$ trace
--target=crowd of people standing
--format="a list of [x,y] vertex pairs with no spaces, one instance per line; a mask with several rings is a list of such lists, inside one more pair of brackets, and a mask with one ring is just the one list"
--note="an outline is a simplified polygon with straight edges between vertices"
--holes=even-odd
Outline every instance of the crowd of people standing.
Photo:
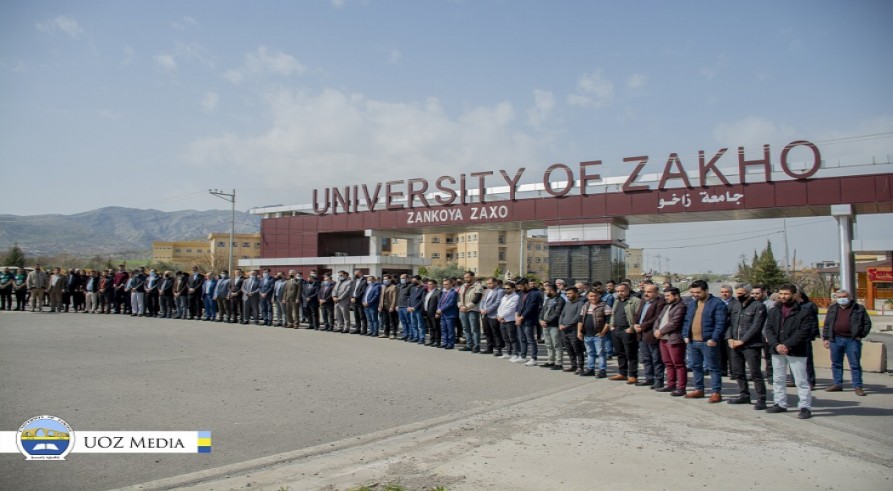
[[[492,276],[482,282],[470,271],[461,278],[429,279],[416,275],[364,275],[361,271],[303,275],[295,270],[273,274],[270,270],[201,273],[196,265],[191,272],[128,269],[61,272],[58,267],[47,273],[38,264],[27,276],[23,270],[0,272],[0,309],[14,310],[24,310],[29,300],[31,312],[75,312],[260,325],[309,329],[400,340],[443,349],[491,355],[530,367],[540,367],[635,385],[689,399],[707,398],[710,403],[722,402],[722,378],[731,375],[739,392],[728,404],[753,404],[754,409],[774,413],[787,412],[786,386],[797,387],[799,418],[810,418],[815,380],[812,341],[820,336],[831,355],[833,383],[824,390],[832,392],[843,390],[843,360],[849,360],[854,394],[865,396],[861,374],[861,342],[872,329],[868,312],[843,289],[837,292],[820,331],[818,308],[793,284],[782,284],[772,296],[764,285],[723,285],[715,297],[701,279],[690,284],[688,298],[668,282],[659,286],[646,280],[634,291],[630,282],[580,282],[570,286],[560,279],[540,283],[524,278],[509,282]],[[608,377],[608,360],[616,356],[617,373]],[[772,385],[772,406],[767,406],[767,378]],[[539,344],[546,346],[545,361],[540,358]],[[707,396],[705,376],[710,375],[710,390]]]

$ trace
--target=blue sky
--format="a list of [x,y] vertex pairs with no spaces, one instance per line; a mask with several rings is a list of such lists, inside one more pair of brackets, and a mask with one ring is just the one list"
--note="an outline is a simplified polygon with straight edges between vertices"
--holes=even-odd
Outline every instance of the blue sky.
[[[504,1],[317,1],[289,2],[173,1],[4,2],[0,7],[0,159],[7,193],[0,214],[73,213],[110,205],[167,210],[225,208],[226,203],[207,194],[207,188],[238,188],[240,208],[310,202],[312,188],[524,166],[535,172],[553,163],[603,159],[602,175],[626,175],[622,157],[645,154],[660,162],[673,151],[691,159],[702,149],[711,154],[723,146],[754,148],[768,142],[776,156],[784,144],[800,138],[818,142],[827,161],[854,163],[887,160],[893,153],[893,98],[890,91],[893,3],[886,1],[701,2]],[[813,244],[816,237],[835,235],[832,219],[798,220],[802,243],[793,245],[807,262],[834,256],[835,246]],[[713,270],[731,270],[741,251],[748,254],[767,239],[755,238],[709,253]],[[678,226],[672,234],[732,233],[750,229],[734,223]],[[672,251],[681,267],[701,266],[709,249]],[[668,232],[646,227],[629,231],[647,247]],[[888,133],[872,140],[829,142],[838,138]],[[877,216],[859,228],[878,233]],[[747,225],[757,232],[774,224]],[[34,200],[37,183],[47,191]]]

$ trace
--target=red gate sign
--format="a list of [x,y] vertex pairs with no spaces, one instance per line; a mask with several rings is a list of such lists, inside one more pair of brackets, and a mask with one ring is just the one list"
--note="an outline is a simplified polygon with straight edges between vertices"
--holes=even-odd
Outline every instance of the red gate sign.
[[889,282],[893,281],[893,268],[867,268],[866,270],[868,277],[869,281],[876,282]]

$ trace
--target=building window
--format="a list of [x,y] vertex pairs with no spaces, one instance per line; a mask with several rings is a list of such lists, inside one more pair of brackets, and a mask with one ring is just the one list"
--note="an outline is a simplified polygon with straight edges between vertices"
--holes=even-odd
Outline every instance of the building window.
[[459,254],[459,258],[463,258],[464,260],[465,256],[465,252],[460,252]]
[[191,253],[192,251],[192,249],[186,249],[187,254],[188,253]]
[[436,236],[432,238],[431,242],[434,244],[439,244],[440,242],[440,238]]
[[478,255],[477,251],[472,251],[473,257],[477,257]]
[[452,260],[454,256],[452,253],[447,253],[446,256],[446,260]]
[[533,244],[529,243],[527,245],[527,250],[531,250],[532,249],[532,245]]
[[500,251],[498,254],[498,260],[501,261],[505,261],[506,259],[506,254],[504,251]]
[[437,252],[433,252],[431,256],[432,259],[440,259],[440,254]]
[[459,238],[459,242],[461,243],[465,242],[465,237],[464,235],[460,235]]
[[182,251],[182,249],[177,249],[176,248],[175,253],[181,253]]
[[233,248],[238,247],[237,243],[234,240],[231,244]]
[[541,262],[541,258],[539,257],[537,257],[535,262],[538,264],[542,263]]
[[247,248],[251,246],[250,245],[248,242],[243,242],[242,245],[243,248]]
[[221,241],[219,241],[217,245],[217,247],[225,247],[225,242]]
[[506,242],[506,240],[505,235],[499,235],[498,238],[498,243],[501,244],[505,244]]
[[536,250],[542,250],[542,245],[540,244],[536,244]]

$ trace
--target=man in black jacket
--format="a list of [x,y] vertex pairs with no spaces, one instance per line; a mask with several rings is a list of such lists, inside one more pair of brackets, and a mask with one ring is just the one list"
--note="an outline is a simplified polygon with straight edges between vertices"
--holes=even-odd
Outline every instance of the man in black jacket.
[[833,385],[824,390],[831,392],[837,392],[842,390],[843,382],[843,360],[845,355],[849,362],[854,392],[858,396],[865,396],[862,380],[861,360],[861,340],[869,334],[871,327],[871,322],[865,307],[852,301],[849,292],[845,290],[839,290],[835,295],[835,303],[830,306],[826,315],[822,336],[824,347],[830,350],[832,369]]
[[793,284],[784,284],[779,287],[778,295],[779,301],[775,307],[769,311],[765,329],[766,338],[772,353],[774,404],[766,410],[770,413],[787,412],[786,383],[786,374],[790,365],[798,392],[800,411],[797,418],[806,419],[811,418],[811,404],[812,396],[807,377],[806,369],[807,345],[811,340],[813,333],[816,328],[815,319],[808,309],[804,309],[793,299],[797,289]]
[[354,334],[358,334],[365,335],[367,331],[368,321],[366,317],[362,302],[368,282],[362,274],[360,270],[354,270],[354,279],[352,283],[350,291],[351,297],[351,306],[354,312],[355,330]]
[[763,347],[763,326],[766,320],[767,311],[765,305],[752,295],[752,288],[748,285],[739,285],[734,289],[735,297],[729,301],[730,326],[727,332],[727,342],[729,349],[732,377],[737,382],[739,390],[739,397],[728,401],[729,404],[751,404],[751,396],[748,386],[748,379],[745,373],[745,365],[749,370],[750,378],[753,382],[757,398],[754,410],[761,410],[766,409],[766,388],[761,367],[761,363]]
[[441,337],[440,320],[437,316],[437,310],[440,299],[441,291],[436,280],[432,279],[427,279],[427,292],[424,298],[424,314],[428,329],[431,334],[430,342],[425,345],[438,347],[441,342]]
[[205,276],[199,273],[197,266],[192,266],[192,272],[187,278],[186,282],[188,299],[189,317],[190,320],[200,320],[201,318],[203,304],[202,299],[202,287],[205,280]]

